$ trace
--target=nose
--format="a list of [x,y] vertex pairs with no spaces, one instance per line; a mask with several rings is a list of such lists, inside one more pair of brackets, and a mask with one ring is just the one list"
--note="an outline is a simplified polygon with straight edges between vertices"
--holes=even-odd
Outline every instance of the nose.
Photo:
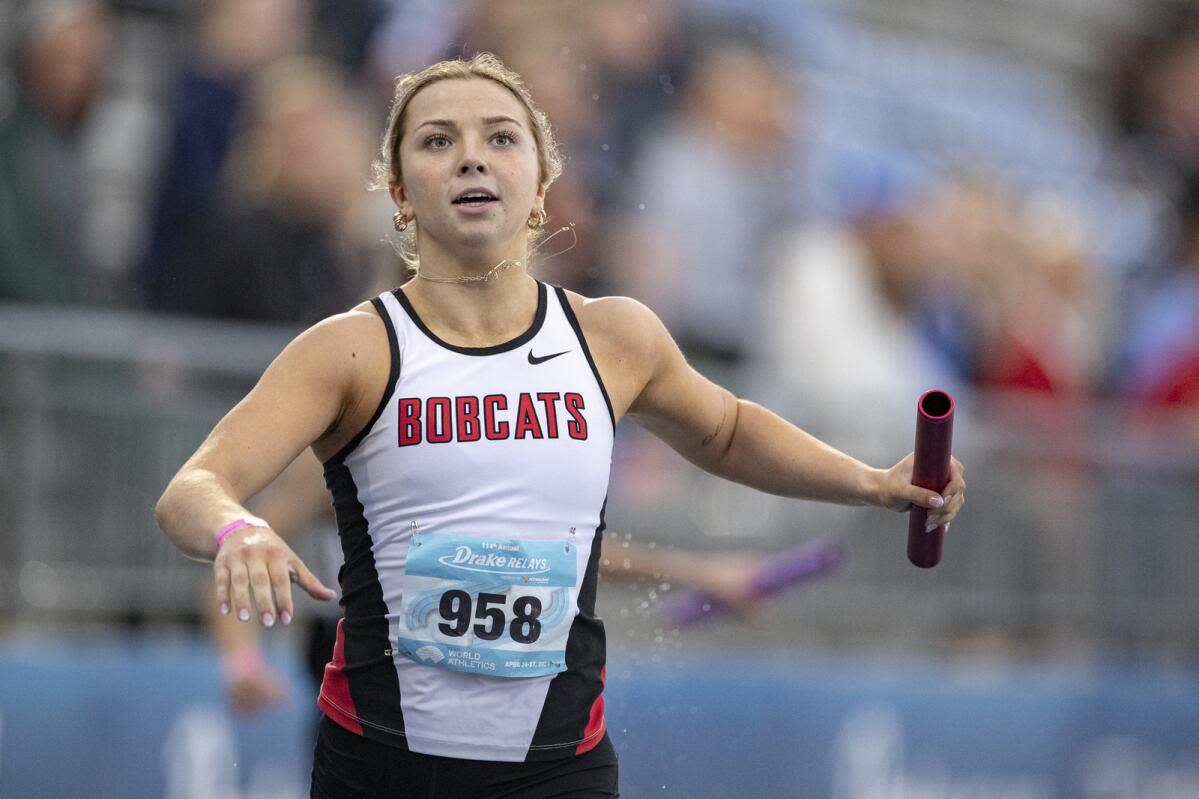
[[472,173],[483,174],[487,174],[487,166],[480,160],[472,156],[468,156],[463,158],[459,165],[458,170],[460,176],[465,176]]

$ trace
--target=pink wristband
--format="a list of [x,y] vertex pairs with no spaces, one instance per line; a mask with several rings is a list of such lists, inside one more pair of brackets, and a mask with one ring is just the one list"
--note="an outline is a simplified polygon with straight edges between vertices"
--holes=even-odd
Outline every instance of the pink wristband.
[[230,535],[235,532],[249,526],[265,528],[269,528],[269,524],[264,520],[257,517],[249,516],[237,519],[223,526],[215,535],[216,550],[219,552],[220,547],[225,539]]
[[259,648],[253,645],[249,645],[221,656],[220,660],[223,676],[229,681],[268,673],[270,669]]

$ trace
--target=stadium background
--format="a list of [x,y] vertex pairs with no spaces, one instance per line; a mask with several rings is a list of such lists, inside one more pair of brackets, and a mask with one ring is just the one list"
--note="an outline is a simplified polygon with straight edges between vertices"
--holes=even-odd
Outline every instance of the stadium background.
[[[386,199],[362,190],[395,74],[446,56],[491,49],[522,73],[557,129],[569,163],[550,195],[551,226],[576,226],[543,247],[535,275],[583,291],[639,296],[662,315],[700,369],[857,456],[882,466],[910,448],[915,397],[935,384],[958,399],[956,454],[969,465],[970,501],[936,570],[918,571],[904,561],[904,519],[883,513],[791,503],[704,477],[633,428],[623,429],[615,457],[606,555],[617,558],[624,536],[665,546],[772,553],[807,538],[835,538],[850,554],[842,572],[785,596],[760,623],[721,622],[679,630],[667,621],[674,585],[606,585],[600,599],[610,636],[609,717],[627,796],[1030,797],[1199,797],[1199,587],[1195,578],[1199,445],[1199,41],[1192,3],[1135,0],[623,0],[516,2],[301,0],[7,0],[0,9],[0,430],[0,797],[300,797],[306,790],[312,698],[300,675],[297,631],[274,628],[266,638],[270,662],[293,679],[292,700],[259,718],[235,717],[224,704],[217,661],[201,630],[198,603],[208,570],[181,557],[154,526],[152,505],[170,475],[296,329],[399,281]],[[330,525],[317,521],[303,551],[317,560]]]

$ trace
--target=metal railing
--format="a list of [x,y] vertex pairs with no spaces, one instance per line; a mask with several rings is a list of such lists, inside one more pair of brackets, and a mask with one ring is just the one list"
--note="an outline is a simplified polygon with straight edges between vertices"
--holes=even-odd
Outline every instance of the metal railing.
[[[905,650],[1102,653],[1138,658],[1195,660],[1199,655],[1199,543],[1199,437],[1180,414],[1149,418],[1112,404],[1040,402],[991,394],[957,398],[964,412],[954,453],[969,465],[969,505],[946,541],[943,563],[929,572],[909,566],[904,555],[905,519],[882,511],[826,506],[771,497],[709,477],[623,424],[614,462],[607,547],[617,554],[625,536],[698,549],[776,551],[805,538],[827,536],[842,540],[851,555],[841,574],[782,598],[765,628],[711,624],[686,636],[698,642],[822,647],[881,646]],[[263,325],[217,323],[179,317],[0,305],[0,501],[7,522],[0,530],[0,607],[9,619],[169,617],[194,612],[207,570],[185,559],[157,529],[151,509],[167,480],[297,330]],[[628,642],[676,641],[658,608],[671,592],[648,582],[631,588],[605,585],[600,610]],[[784,396],[767,404],[835,445],[859,455],[862,430],[847,423],[805,425],[812,411]],[[875,449],[902,453],[912,432],[901,429]]]

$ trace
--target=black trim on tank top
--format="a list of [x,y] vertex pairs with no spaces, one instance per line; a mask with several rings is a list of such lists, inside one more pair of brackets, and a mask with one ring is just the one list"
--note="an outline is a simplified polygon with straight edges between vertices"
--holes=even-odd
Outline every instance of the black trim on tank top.
[[578,612],[570,627],[565,653],[567,670],[554,676],[549,686],[525,762],[551,759],[572,753],[583,739],[593,706],[604,690],[602,673],[606,660],[606,636],[603,622],[595,613],[599,565],[601,559],[607,497],[605,496],[577,600]]
[[468,347],[451,344],[443,340],[430,330],[419,316],[400,287],[392,292],[416,326],[432,341],[445,349],[462,354],[474,356],[484,356],[497,354],[515,349],[527,343],[541,330],[546,314],[546,285],[538,280],[538,302],[534,320],[526,331],[517,337],[506,342],[486,347]]
[[392,658],[388,610],[374,553],[370,527],[351,468],[342,462],[326,466],[324,474],[326,485],[332,496],[344,563],[339,573],[343,614],[342,626],[345,664],[343,671],[354,706],[354,713],[365,737],[406,749],[405,730],[399,680]]
[[584,335],[563,288],[555,286],[555,290],[567,320],[573,329],[580,343],[583,352],[594,376],[608,409],[610,419],[614,430],[616,423],[612,403]]
[[384,324],[387,334],[390,353],[390,368],[387,386],[375,411],[368,423],[337,453],[325,462],[325,466],[342,463],[370,432],[379,419],[392,396],[398,381],[401,368],[401,357],[396,333],[389,312],[380,298],[374,296],[370,301]]

